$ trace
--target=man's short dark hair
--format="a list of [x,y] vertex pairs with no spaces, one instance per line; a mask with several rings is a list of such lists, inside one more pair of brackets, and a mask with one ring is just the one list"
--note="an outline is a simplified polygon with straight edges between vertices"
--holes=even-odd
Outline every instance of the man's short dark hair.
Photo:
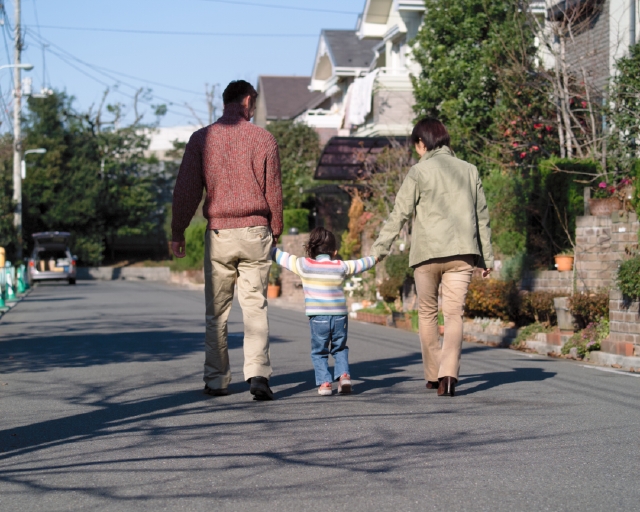
[[417,144],[421,140],[428,150],[429,151],[445,146],[450,147],[450,136],[444,124],[435,118],[426,117],[420,120],[413,129],[411,136],[411,140],[413,144]]
[[257,98],[258,94],[254,87],[250,83],[243,80],[236,80],[229,83],[223,93],[223,102],[225,106],[232,103],[241,103],[245,97],[250,96],[253,102]]

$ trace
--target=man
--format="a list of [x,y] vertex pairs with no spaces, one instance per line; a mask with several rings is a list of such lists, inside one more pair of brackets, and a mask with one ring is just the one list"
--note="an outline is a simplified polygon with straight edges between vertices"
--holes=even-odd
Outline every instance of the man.
[[268,384],[272,371],[270,361],[266,294],[271,263],[270,250],[282,232],[282,191],[279,155],[276,141],[272,135],[249,122],[255,112],[257,93],[251,84],[240,79],[229,83],[223,94],[224,112],[218,121],[193,133],[187,145],[174,190],[172,228],[172,251],[177,258],[185,257],[184,234],[206,190],[203,212],[208,224],[205,239],[205,279],[206,325],[204,374],[205,393],[215,396],[227,395],[231,377],[227,339],[227,323],[236,284],[244,321],[244,378],[250,385],[250,391],[257,400],[273,400],[273,394]]

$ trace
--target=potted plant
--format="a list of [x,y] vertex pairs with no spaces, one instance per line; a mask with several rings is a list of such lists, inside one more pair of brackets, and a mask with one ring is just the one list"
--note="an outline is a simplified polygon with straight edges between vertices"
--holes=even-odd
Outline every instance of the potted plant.
[[267,298],[271,299],[276,298],[280,296],[281,286],[280,278],[281,272],[280,266],[273,262],[271,268],[269,276],[269,281],[267,293]]
[[609,216],[615,211],[620,210],[622,206],[618,194],[618,189],[616,186],[607,184],[604,180],[598,184],[598,187],[594,189],[594,197],[589,200],[589,209],[592,216]]
[[566,250],[555,256],[555,266],[559,272],[572,271],[574,262],[574,253],[570,250]]

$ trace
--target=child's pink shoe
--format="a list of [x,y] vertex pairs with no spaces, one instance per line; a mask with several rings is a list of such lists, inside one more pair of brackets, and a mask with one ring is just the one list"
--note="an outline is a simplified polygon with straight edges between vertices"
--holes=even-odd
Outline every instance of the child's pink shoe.
[[351,393],[352,389],[352,385],[349,374],[345,373],[344,374],[340,376],[339,380],[338,393],[341,394],[347,394]]
[[332,386],[330,382],[324,382],[318,389],[318,391],[319,395],[326,396],[330,396],[334,393],[333,392]]

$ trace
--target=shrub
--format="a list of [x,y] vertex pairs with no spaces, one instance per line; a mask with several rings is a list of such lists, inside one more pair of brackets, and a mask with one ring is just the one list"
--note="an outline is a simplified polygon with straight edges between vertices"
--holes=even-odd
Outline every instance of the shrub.
[[283,212],[283,220],[284,226],[283,233],[287,234],[290,228],[297,228],[300,233],[305,233],[309,232],[309,209],[285,209]]
[[404,282],[407,277],[412,278],[415,270],[409,266],[409,254],[407,250],[404,253],[395,255],[389,255],[385,260],[385,268],[389,277],[392,278],[400,279]]
[[466,314],[471,317],[488,317],[499,318],[503,320],[515,320],[518,312],[518,290],[515,282],[511,281],[504,281],[492,279],[473,278],[468,289],[465,307]]
[[522,343],[531,338],[532,335],[539,333],[546,333],[551,331],[551,328],[547,325],[537,322],[528,325],[519,330],[517,336],[512,344],[513,347],[519,347]]
[[579,332],[574,334],[563,346],[561,350],[562,354],[569,354],[571,348],[577,348],[578,356],[584,357],[588,352],[601,349],[601,342],[605,340],[609,334],[609,320],[604,318],[598,322],[589,323],[586,328]]
[[379,292],[385,302],[393,302],[401,296],[401,291],[404,281],[405,280],[395,277],[389,277],[382,282],[379,287]]
[[203,220],[199,220],[192,223],[185,231],[185,250],[186,254],[184,258],[179,259],[174,257],[171,266],[172,270],[181,270],[202,269],[204,264],[205,238],[205,234],[207,227],[207,222]]
[[525,292],[520,295],[518,322],[529,321],[534,321],[538,323],[542,322],[548,325],[552,325],[557,322],[554,304],[554,298],[566,295],[542,291],[536,291],[532,292]]
[[576,293],[569,298],[569,307],[570,311],[574,317],[579,328],[582,329],[586,328],[589,324],[598,322],[602,319],[608,319],[609,315],[609,295],[607,291],[601,290],[597,292],[588,292]]
[[281,267],[274,261],[271,265],[269,276],[269,284],[274,285],[280,285],[281,269]]
[[620,290],[625,297],[634,300],[640,299],[640,256],[634,256],[636,257],[623,262],[620,266],[617,276],[617,283]]

